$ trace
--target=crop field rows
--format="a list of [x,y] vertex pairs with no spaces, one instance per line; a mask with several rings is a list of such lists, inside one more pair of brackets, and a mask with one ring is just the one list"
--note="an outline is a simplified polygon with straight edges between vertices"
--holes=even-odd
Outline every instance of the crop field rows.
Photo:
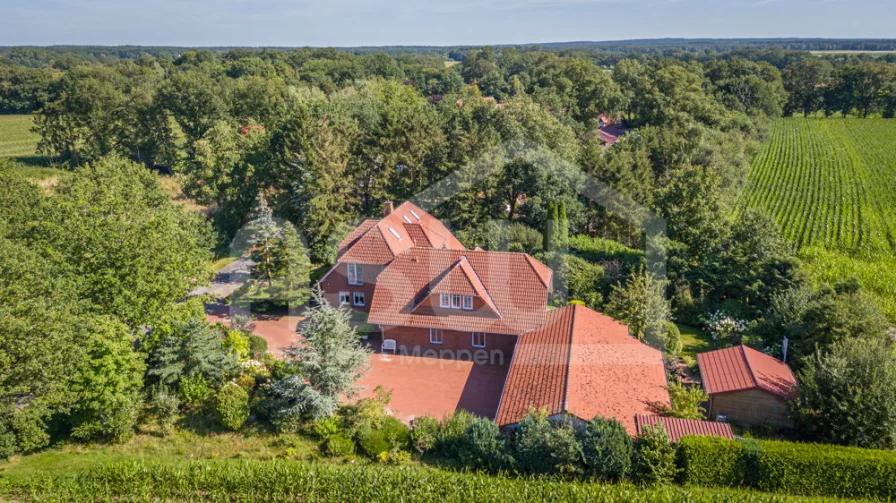
[[39,136],[29,130],[33,124],[32,116],[28,115],[0,115],[0,158],[8,157],[31,156],[35,155]]
[[800,247],[819,246],[829,249],[862,254],[890,252],[896,249],[896,145],[896,121],[879,119],[784,119],[776,122],[751,168],[748,185],[743,197],[743,205],[750,208],[764,208],[772,215],[785,235]]

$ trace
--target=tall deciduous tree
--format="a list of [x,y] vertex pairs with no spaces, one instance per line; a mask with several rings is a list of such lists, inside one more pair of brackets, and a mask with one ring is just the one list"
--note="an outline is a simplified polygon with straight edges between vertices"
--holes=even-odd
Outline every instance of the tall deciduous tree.
[[839,444],[871,448],[893,449],[896,444],[896,402],[892,399],[896,391],[896,362],[891,344],[883,341],[848,338],[833,344],[828,351],[820,351],[807,360],[805,367],[799,374],[799,398],[793,403],[793,415],[800,433],[810,439]]
[[643,269],[633,275],[625,285],[618,284],[613,287],[606,310],[609,315],[627,324],[632,335],[658,349],[664,349],[665,341],[665,323],[671,318],[671,308],[665,297],[665,283],[656,279],[652,273]]

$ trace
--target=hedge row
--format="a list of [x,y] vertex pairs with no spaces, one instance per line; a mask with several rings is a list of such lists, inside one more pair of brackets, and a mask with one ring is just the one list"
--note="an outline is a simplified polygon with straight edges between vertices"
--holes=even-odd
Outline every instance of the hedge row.
[[263,502],[299,501],[306,502],[354,501],[401,502],[498,502],[545,501],[581,502],[748,502],[823,501],[818,499],[803,498],[731,489],[666,486],[646,489],[626,484],[619,485],[566,481],[555,478],[512,478],[474,473],[460,473],[418,468],[390,468],[377,465],[333,465],[284,461],[254,461],[216,460],[174,464],[170,463],[121,462],[104,465],[76,474],[36,475],[8,478],[0,477],[0,500],[53,501],[72,503],[83,501],[218,501]]
[[814,496],[873,498],[888,500],[896,499],[896,452],[825,445],[774,441],[734,440],[705,437],[685,437],[678,443],[678,456],[683,483],[704,486],[745,486],[767,491]]

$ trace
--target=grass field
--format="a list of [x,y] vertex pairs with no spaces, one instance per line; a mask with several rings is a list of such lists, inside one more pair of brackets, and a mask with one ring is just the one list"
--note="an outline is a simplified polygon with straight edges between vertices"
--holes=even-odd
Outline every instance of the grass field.
[[0,158],[7,157],[22,157],[35,156],[38,141],[40,136],[30,131],[33,124],[33,119],[31,115],[0,115]]
[[774,218],[786,237],[795,243],[817,276],[828,281],[856,277],[870,290],[881,298],[882,307],[896,320],[896,289],[892,280],[896,273],[896,186],[896,120],[874,119],[783,119],[776,122],[750,170],[748,185],[742,197],[742,207],[764,209]]

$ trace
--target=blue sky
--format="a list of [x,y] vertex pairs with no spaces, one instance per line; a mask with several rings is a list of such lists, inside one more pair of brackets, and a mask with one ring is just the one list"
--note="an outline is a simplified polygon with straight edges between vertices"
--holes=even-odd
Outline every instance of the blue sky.
[[461,45],[675,37],[815,37],[838,38],[896,38],[896,7],[893,0],[458,0],[317,0],[0,0],[0,45],[101,44],[173,45],[190,46],[234,45],[251,46]]

